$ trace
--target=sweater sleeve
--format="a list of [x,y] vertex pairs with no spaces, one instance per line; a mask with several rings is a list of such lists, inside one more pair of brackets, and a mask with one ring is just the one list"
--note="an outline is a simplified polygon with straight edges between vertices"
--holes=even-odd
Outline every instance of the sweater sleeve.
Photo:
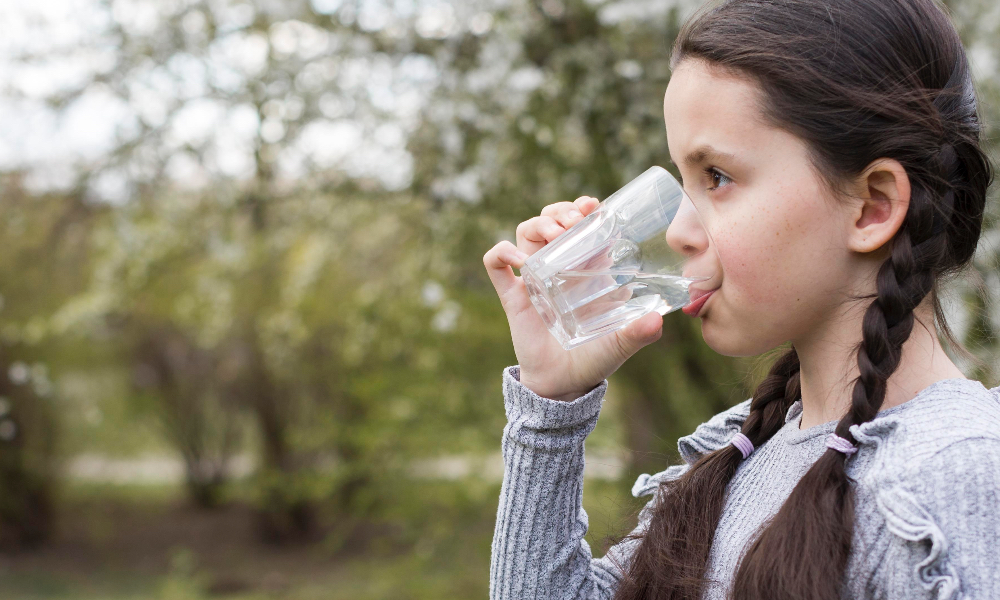
[[970,438],[947,446],[922,463],[915,476],[881,500],[888,517],[889,528],[897,537],[897,551],[892,553],[891,564],[885,565],[888,581],[886,598],[924,598],[938,600],[971,600],[1000,598],[1000,562],[996,545],[1000,537],[1000,440],[988,438]]
[[[620,574],[612,559],[627,557],[636,541],[626,540],[613,547],[603,559],[594,559],[584,536],[588,528],[588,516],[582,506],[582,495],[585,439],[595,427],[607,387],[607,380],[572,402],[555,401],[537,395],[519,382],[519,366],[504,369],[503,380],[504,401],[508,422],[503,432],[502,447],[504,474],[492,546],[490,600],[606,599],[613,596]],[[651,502],[640,514],[640,523],[633,532],[643,528]]]

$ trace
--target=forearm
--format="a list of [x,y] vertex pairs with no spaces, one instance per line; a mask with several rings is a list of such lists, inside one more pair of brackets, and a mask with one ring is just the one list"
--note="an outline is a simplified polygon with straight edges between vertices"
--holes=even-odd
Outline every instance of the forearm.
[[492,548],[490,599],[579,598],[590,589],[591,551],[584,537],[588,527],[587,515],[582,506],[582,494],[585,440],[596,424],[607,385],[606,381],[575,401],[563,402],[542,398],[517,382],[517,367],[504,370],[504,397],[508,420],[502,443],[505,469]]

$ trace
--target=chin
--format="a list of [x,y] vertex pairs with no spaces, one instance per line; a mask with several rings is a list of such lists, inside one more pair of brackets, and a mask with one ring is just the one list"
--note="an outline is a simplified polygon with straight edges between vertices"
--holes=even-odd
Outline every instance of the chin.
[[714,351],[723,356],[736,357],[746,357],[760,355],[780,345],[767,343],[771,341],[754,332],[747,332],[736,326],[730,326],[720,325],[714,318],[710,311],[704,317],[700,317],[702,334],[705,343]]

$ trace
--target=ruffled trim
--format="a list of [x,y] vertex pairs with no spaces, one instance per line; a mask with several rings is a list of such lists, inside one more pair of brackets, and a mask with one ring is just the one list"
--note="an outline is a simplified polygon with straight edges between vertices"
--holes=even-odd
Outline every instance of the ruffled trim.
[[916,500],[913,495],[897,486],[889,490],[883,491],[876,496],[876,504],[885,517],[889,531],[903,539],[911,542],[930,541],[929,554],[914,567],[914,574],[928,592],[936,593],[935,600],[957,600],[960,587],[960,580],[954,567],[949,563],[948,544],[946,538],[928,513]]
[[678,439],[678,449],[683,460],[688,464],[692,464],[705,455],[721,448],[728,444],[735,433],[739,432],[750,411],[751,398],[715,415],[708,421],[698,426],[693,433]]
[[665,470],[652,475],[644,473],[638,477],[631,490],[632,496],[638,498],[644,496],[651,495],[659,486],[662,482],[674,480],[680,477],[687,468],[687,465],[674,465]]
[[678,439],[678,449],[685,464],[671,466],[663,471],[654,474],[642,473],[633,484],[631,491],[632,495],[637,498],[654,494],[661,484],[678,478],[694,463],[701,457],[728,445],[735,433],[739,432],[750,411],[751,398],[715,415],[706,422],[698,426],[691,434]]
[[790,422],[801,414],[802,410],[802,402],[800,398],[791,404],[786,412],[784,420],[786,424]]
[[[892,413],[900,411],[906,404],[888,409],[890,414],[878,417],[874,420],[850,427],[850,431],[860,447],[869,446],[872,463],[868,469],[862,483],[869,489],[876,490],[875,496],[876,506],[885,519],[887,528],[891,533],[908,542],[929,542],[927,556],[914,566],[914,575],[921,585],[937,600],[958,600],[961,596],[961,582],[957,571],[950,561],[948,540],[931,515],[905,486],[904,480],[907,474],[893,467],[894,452],[877,450],[889,443],[899,429],[902,434],[906,426],[901,416]],[[1000,403],[1000,386],[987,390]]]
[[[853,425],[848,428],[850,432],[858,443],[859,447],[866,445],[871,446],[873,450],[877,450],[895,431],[900,425],[899,417],[893,416],[883,416],[872,421],[868,421],[857,425]],[[876,468],[882,465],[875,464]]]

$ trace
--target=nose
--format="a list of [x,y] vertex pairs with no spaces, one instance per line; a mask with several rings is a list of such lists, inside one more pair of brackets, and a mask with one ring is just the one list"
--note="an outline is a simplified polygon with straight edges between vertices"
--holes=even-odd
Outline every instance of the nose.
[[710,238],[701,218],[694,205],[685,192],[676,214],[666,231],[666,241],[671,249],[687,258],[698,255],[708,249],[710,245]]

